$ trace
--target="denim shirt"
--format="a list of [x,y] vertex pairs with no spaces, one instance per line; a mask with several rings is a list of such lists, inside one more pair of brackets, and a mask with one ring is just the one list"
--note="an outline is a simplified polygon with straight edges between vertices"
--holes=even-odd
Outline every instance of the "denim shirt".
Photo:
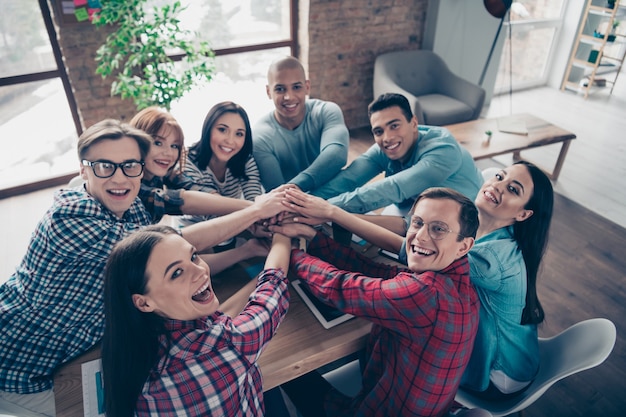
[[520,325],[527,290],[526,269],[522,254],[513,236],[513,226],[508,226],[494,231],[476,240],[475,244],[469,253],[471,279],[475,286],[481,302],[479,328],[471,358],[463,377],[461,385],[480,391],[487,389],[491,370],[498,370],[519,382],[531,381],[537,374],[539,366],[539,356],[536,324]]
[[[509,377],[520,382],[530,381],[536,376],[539,366],[539,356],[536,324],[520,325],[522,313],[525,306],[526,284],[526,269],[521,251],[513,237],[513,226],[508,226],[494,231],[476,240],[468,255],[470,263],[470,279],[475,286],[481,303],[478,331],[469,364],[464,374],[461,385],[479,391],[485,390],[489,384],[490,372],[494,370],[500,370]],[[399,262],[407,263],[405,238],[399,254]]]
[[[401,209],[409,209],[417,195],[426,189],[434,186],[451,188],[474,200],[483,182],[482,174],[476,166],[471,156],[456,140],[446,128],[422,125],[418,127],[418,137],[407,160],[403,162],[389,159],[377,144],[373,145],[328,183],[312,193],[351,213],[363,213],[383,207],[395,204]],[[384,171],[385,178],[369,183],[368,182]]]

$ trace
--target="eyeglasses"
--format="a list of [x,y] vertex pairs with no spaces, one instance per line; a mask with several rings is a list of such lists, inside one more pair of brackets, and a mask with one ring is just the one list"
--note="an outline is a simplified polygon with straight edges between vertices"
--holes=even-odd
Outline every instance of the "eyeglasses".
[[423,228],[424,226],[428,226],[428,233],[430,237],[434,240],[441,240],[445,238],[449,233],[457,234],[458,236],[465,237],[457,232],[452,231],[446,223],[439,221],[435,221],[428,223],[425,222],[419,217],[414,216],[411,220],[409,231],[411,229],[416,232]]
[[91,166],[95,176],[99,178],[108,178],[114,175],[118,168],[120,167],[125,176],[132,178],[140,176],[143,172],[144,166],[144,162],[133,160],[126,161],[121,163],[116,163],[109,161],[94,161],[82,160],[82,164],[85,166]]

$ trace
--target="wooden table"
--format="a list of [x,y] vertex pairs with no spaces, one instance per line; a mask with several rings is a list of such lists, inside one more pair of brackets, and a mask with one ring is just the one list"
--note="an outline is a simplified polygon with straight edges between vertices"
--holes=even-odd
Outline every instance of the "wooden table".
[[[514,160],[519,160],[521,151],[553,144],[561,143],[562,145],[554,167],[551,171],[542,168],[551,179],[556,181],[559,175],[572,139],[576,139],[576,135],[535,116],[526,113],[504,117],[514,124],[520,124],[525,125],[528,135],[501,132],[498,128],[498,118],[482,119],[445,126],[463,147],[467,149],[475,160],[485,159],[504,154],[513,153]],[[492,135],[489,145],[484,145],[483,141],[486,135],[485,131],[491,131]]]
[[[290,286],[291,300],[289,310],[277,333],[267,346],[259,361],[264,383],[264,390],[268,390],[310,371],[356,352],[364,346],[372,324],[360,318],[354,318],[331,329],[325,329],[317,320],[294,289]],[[55,374],[54,383],[57,416],[83,416],[82,380],[81,365],[86,362],[100,358],[100,348],[95,348],[65,365]],[[219,275],[214,281],[214,288],[220,300],[225,300],[245,284],[249,282],[249,278],[242,267],[236,266]]]

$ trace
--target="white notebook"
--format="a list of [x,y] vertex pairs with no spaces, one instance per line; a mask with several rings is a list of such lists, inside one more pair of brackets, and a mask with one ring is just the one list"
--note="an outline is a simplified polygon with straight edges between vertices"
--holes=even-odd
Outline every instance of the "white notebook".
[[313,295],[308,288],[305,282],[299,280],[295,280],[291,282],[293,286],[305,303],[325,329],[329,329],[337,325],[354,318],[354,316],[349,314],[344,313],[332,307],[325,304]]

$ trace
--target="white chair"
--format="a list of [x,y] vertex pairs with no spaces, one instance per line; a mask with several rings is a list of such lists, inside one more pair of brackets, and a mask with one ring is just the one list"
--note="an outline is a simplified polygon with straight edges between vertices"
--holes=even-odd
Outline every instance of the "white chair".
[[491,402],[475,397],[460,388],[454,400],[468,408],[481,408],[490,412],[494,417],[505,416],[524,410],[539,398],[556,382],[571,375],[597,366],[604,362],[613,349],[616,339],[616,327],[610,320],[603,318],[594,318],[577,323],[555,336],[548,338],[539,338],[540,362],[539,374],[526,391],[512,399],[501,402]]
[[[358,360],[350,362],[324,374],[323,377],[337,389],[344,394],[351,397],[357,395],[361,388],[361,374],[360,365]],[[452,417],[493,417],[488,411],[481,409],[475,408],[473,409],[461,410]]]

